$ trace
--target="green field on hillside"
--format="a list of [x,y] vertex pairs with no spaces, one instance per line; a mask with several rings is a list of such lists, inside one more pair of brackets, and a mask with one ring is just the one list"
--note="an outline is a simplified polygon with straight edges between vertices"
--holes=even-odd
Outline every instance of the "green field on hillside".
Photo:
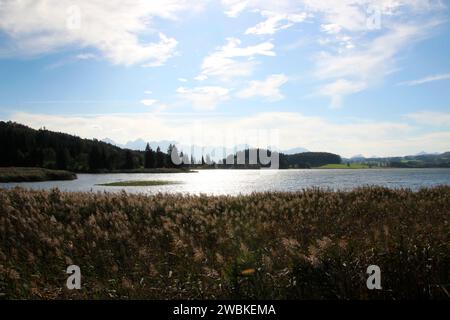
[[367,165],[363,164],[352,163],[348,165],[346,164],[329,164],[319,167],[321,169],[367,169],[371,168]]

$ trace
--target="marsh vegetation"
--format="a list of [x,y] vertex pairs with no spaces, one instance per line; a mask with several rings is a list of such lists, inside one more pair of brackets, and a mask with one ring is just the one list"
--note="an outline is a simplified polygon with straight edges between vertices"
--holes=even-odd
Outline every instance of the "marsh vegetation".
[[0,167],[0,182],[32,182],[45,181],[68,180],[72,180],[77,179],[77,175],[71,172],[63,170],[54,170],[42,168],[14,167]]
[[[7,298],[66,299],[70,298],[217,299],[237,298],[282,299],[421,299],[449,298],[450,242],[449,224],[450,187],[442,186],[414,192],[406,189],[394,190],[378,187],[358,188],[352,191],[333,192],[313,189],[292,193],[269,192],[238,196],[173,195],[161,194],[153,196],[104,193],[66,193],[58,191],[28,191],[18,188],[0,191],[0,293]],[[66,268],[73,263],[81,267],[82,289],[70,291],[66,287]],[[381,268],[382,290],[367,290],[367,267],[374,264]]]
[[107,183],[99,184],[100,186],[104,186],[131,187],[136,186],[140,187],[145,186],[157,186],[166,185],[177,184],[181,183],[177,181],[157,180],[139,180],[135,181],[122,181]]

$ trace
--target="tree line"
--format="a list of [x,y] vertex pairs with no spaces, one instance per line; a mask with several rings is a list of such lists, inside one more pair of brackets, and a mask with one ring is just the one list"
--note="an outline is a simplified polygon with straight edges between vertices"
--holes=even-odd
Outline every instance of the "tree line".
[[[169,145],[168,150],[164,151],[159,147],[154,151],[148,143],[144,151],[137,151],[118,147],[111,144],[93,139],[84,139],[72,135],[50,131],[44,128],[37,130],[18,123],[0,121],[0,140],[2,151],[0,155],[0,167],[39,167],[51,169],[67,170],[75,172],[106,172],[124,170],[168,168],[235,168],[239,169],[269,167],[271,164],[262,164],[260,157],[259,149],[248,149],[237,152],[218,162],[213,161],[208,153],[197,160],[191,155],[185,154],[174,145]],[[335,154],[323,152],[308,152],[290,155],[263,150],[268,157],[276,155],[279,161],[279,168],[308,168],[331,164],[341,163],[341,157]],[[256,154],[256,164],[250,161],[250,153]],[[245,159],[243,163],[237,159]],[[176,156],[173,161],[172,154]]]
[[170,159],[171,146],[167,152],[162,152],[159,147],[156,151],[149,150],[145,152],[123,149],[102,141],[86,139],[63,133],[53,132],[44,128],[37,130],[17,123],[0,121],[0,144],[2,150],[0,154],[0,166],[5,167],[13,166],[22,167],[39,167],[51,169],[69,170],[76,172],[95,172],[121,170],[130,170],[144,168],[169,168],[175,166]]
[[[318,167],[329,164],[339,164],[343,161],[340,156],[336,154],[325,152],[306,152],[294,154],[285,154],[274,151],[256,148],[251,149],[247,149],[237,152],[233,155],[229,155],[226,159],[223,159],[221,167],[230,168],[237,168],[256,169],[266,167],[271,167],[273,163],[265,163],[266,159],[260,159],[260,151],[269,158],[278,157],[278,166],[280,169],[299,168],[307,168]],[[256,161],[252,163],[250,160],[252,152]],[[238,158],[243,159],[243,163],[238,162]]]

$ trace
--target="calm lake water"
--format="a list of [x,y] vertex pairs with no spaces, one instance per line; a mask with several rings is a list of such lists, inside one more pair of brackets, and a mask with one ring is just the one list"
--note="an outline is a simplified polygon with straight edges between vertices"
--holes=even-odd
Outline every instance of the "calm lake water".
[[[65,191],[106,191],[115,192],[123,190],[132,193],[141,193],[152,194],[160,192],[206,194],[225,194],[232,195],[263,191],[297,191],[306,188],[317,187],[338,190],[348,190],[359,186],[376,185],[392,188],[410,188],[414,190],[435,185],[450,185],[450,169],[381,169],[353,170],[337,169],[333,170],[319,169],[312,169],[308,170],[200,170],[194,173],[156,174],[79,174],[77,180],[71,181],[59,181],[28,183],[0,183],[0,188],[11,188],[17,186],[35,189],[50,189],[56,187]],[[97,184],[131,180],[167,180],[181,182],[180,184],[143,187],[113,187],[97,186]]]

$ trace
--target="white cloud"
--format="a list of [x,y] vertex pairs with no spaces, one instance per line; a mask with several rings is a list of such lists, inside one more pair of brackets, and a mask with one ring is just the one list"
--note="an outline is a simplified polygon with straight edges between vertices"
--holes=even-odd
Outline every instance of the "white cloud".
[[266,20],[246,30],[246,34],[253,34],[260,35],[273,34],[280,30],[290,28],[293,24],[301,22],[305,20],[307,16],[305,13],[297,14],[292,14],[280,13],[268,11],[264,11],[260,14],[267,19]]
[[399,85],[414,86],[423,84],[431,82],[446,80],[450,79],[450,73],[445,73],[447,74],[440,74],[428,76],[420,79],[408,81],[400,83],[399,84]]
[[[146,62],[141,66],[146,67],[156,67],[161,66],[170,58],[174,55],[174,50],[178,43],[174,38],[169,38],[165,35],[163,33],[159,33],[160,41],[157,43],[153,43],[145,46],[144,50],[139,54],[136,52],[134,56],[130,55],[128,50],[132,50],[132,48],[123,47],[124,52],[120,52],[119,60],[115,61],[115,63],[122,64],[133,64],[135,63]],[[115,57],[110,57],[113,62]],[[123,55],[126,58],[122,59]]]
[[79,54],[75,56],[76,59],[81,60],[86,60],[95,59],[98,57],[94,54],[90,53],[81,53],[83,54]]
[[176,90],[179,95],[185,100],[191,103],[194,109],[201,110],[213,110],[218,103],[225,101],[229,99],[229,90],[225,88],[216,86],[205,86],[203,87],[198,87],[191,89],[181,87]]
[[234,18],[238,16],[243,12],[247,10],[255,11],[260,12],[267,11],[283,13],[291,13],[297,10],[293,10],[298,6],[298,1],[284,0],[279,0],[275,1],[269,0],[221,0],[221,2],[226,11],[225,12],[226,15]]
[[343,79],[339,79],[334,82],[323,86],[319,92],[321,95],[325,95],[331,97],[331,108],[337,108],[341,107],[342,103],[343,96],[359,92],[363,90],[367,87],[367,84],[363,82],[353,82]]
[[[386,75],[396,68],[395,61],[401,51],[411,44],[426,37],[432,27],[440,23],[435,16],[426,15],[432,11],[436,12],[445,6],[438,0],[347,0],[343,1],[329,0],[298,0],[294,1],[284,0],[277,1],[257,0],[240,1],[236,0],[222,0],[226,15],[234,18],[245,11],[258,12],[264,20],[255,26],[247,29],[247,34],[272,34],[295,23],[303,23],[306,17],[310,21],[315,21],[320,27],[319,31],[326,37],[318,37],[317,42],[326,47],[325,51],[316,56],[317,63],[316,76],[321,80],[327,82],[317,91],[327,93],[334,91],[332,104],[338,104],[345,95],[366,89],[382,81]],[[294,15],[298,19],[288,19]],[[337,92],[339,88],[343,88],[341,92]]]
[[423,111],[421,112],[411,113],[406,115],[406,117],[415,121],[416,123],[421,124],[428,126],[443,126],[450,127],[450,113],[441,112]]
[[9,119],[37,128],[44,126],[50,130],[60,131],[78,135],[84,138],[95,138],[100,139],[108,137],[120,143],[140,138],[155,140],[173,140],[178,141],[182,144],[187,144],[194,141],[197,145],[234,145],[248,142],[249,136],[241,133],[274,130],[279,134],[279,148],[287,149],[301,146],[314,151],[325,151],[334,152],[347,157],[355,154],[378,155],[382,156],[414,154],[425,149],[440,152],[450,151],[450,131],[437,131],[424,133],[412,125],[404,122],[354,121],[346,123],[335,123],[320,117],[305,116],[299,113],[291,112],[268,112],[240,118],[204,117],[197,115],[193,118],[185,115],[148,113],[142,114],[119,114],[86,116],[50,115],[23,113],[16,113],[11,115]]
[[328,24],[322,24],[321,26],[321,30],[326,33],[329,34],[335,34],[339,33],[342,29],[340,25],[332,23]]
[[399,51],[419,37],[423,36],[424,26],[400,25],[395,27],[388,33],[378,37],[373,40],[360,45],[360,49],[337,55],[326,53],[321,54],[317,59],[318,68],[316,74],[320,78],[345,77],[350,77],[369,78],[382,76],[392,70],[393,59]]
[[209,78],[207,77],[209,76],[204,75],[200,74],[202,75],[199,75],[193,78],[198,81],[203,81]]
[[[157,66],[161,65],[174,54],[177,41],[157,31],[154,25],[154,18],[175,19],[180,12],[188,10],[198,10],[202,3],[196,0],[195,4],[187,0],[168,0],[163,2],[140,0],[130,0],[126,1],[114,0],[79,0],[75,2],[71,0],[23,0],[21,1],[2,1],[0,13],[0,30],[6,34],[13,43],[14,50],[9,55],[34,55],[48,53],[68,47],[96,49],[102,55],[115,64],[129,65],[138,63],[147,66]],[[155,42],[144,42],[139,39],[141,34],[150,34],[148,32],[157,34],[159,39]]]
[[273,51],[274,45],[270,42],[264,42],[256,45],[244,47],[240,47],[241,41],[236,38],[228,38],[227,43],[223,46],[218,48],[204,59],[202,65],[202,70],[200,75],[195,78],[198,80],[204,80],[211,76],[217,77],[226,80],[236,77],[248,76],[251,75],[257,62],[253,60],[253,57],[258,55],[267,56],[276,56],[275,52]]
[[181,82],[187,82],[188,80],[184,78],[178,78],[177,80]]
[[140,103],[148,107],[152,107],[152,112],[156,112],[156,113],[164,111],[168,109],[169,107],[168,105],[164,104],[159,101],[155,99],[144,99],[140,101]]
[[286,29],[297,23],[303,22],[309,15],[298,5],[298,1],[282,0],[273,1],[263,0],[221,0],[222,4],[225,8],[225,13],[227,16],[235,18],[245,11],[250,10],[253,12],[258,12],[265,20],[246,30],[246,34],[266,35],[275,33],[280,30]]
[[157,100],[153,99],[144,99],[140,101],[141,103],[142,104],[146,106],[151,106],[157,103]]
[[424,37],[430,26],[424,25],[397,25],[384,34],[364,44],[359,44],[359,48],[335,54],[329,53],[321,53],[316,59],[317,63],[315,73],[316,77],[328,82],[318,90],[323,94],[333,97],[337,103],[346,95],[362,91],[371,86],[378,83],[382,80],[395,69],[395,62],[397,57],[401,50]]
[[[343,1],[329,0],[299,0],[295,1],[281,1],[281,6],[276,10],[279,12],[289,13],[296,12],[304,12],[320,20],[323,25],[333,25],[332,30],[335,31],[361,32],[371,31],[373,27],[378,28],[377,19],[380,19],[381,27],[391,18],[398,20],[400,16],[405,15],[422,13],[430,10],[434,8],[441,8],[442,4],[438,1],[428,0],[347,0]],[[252,0],[247,5],[248,9],[270,10],[279,3],[263,0]],[[324,32],[331,31],[326,26]]]
[[[46,66],[45,67],[45,68],[50,70],[60,68],[60,67],[74,63],[78,61],[98,60],[99,56],[95,54],[91,53],[79,53],[81,54],[76,54],[72,56],[61,59]],[[1,58],[1,53],[0,56]]]
[[271,101],[275,101],[280,100],[284,98],[280,91],[280,87],[288,81],[288,77],[283,74],[275,74],[268,76],[265,80],[259,81],[250,81],[249,85],[245,88],[237,93],[236,95],[241,98],[249,98],[257,96],[261,96]]
[[[333,25],[333,31],[342,30],[354,32],[357,31],[367,31],[368,27],[373,20],[379,15],[385,18],[392,16],[396,17],[403,13],[418,12],[429,10],[431,8],[440,5],[439,1],[421,0],[347,0],[343,1],[329,0],[298,0],[294,1],[284,0],[273,1],[263,0],[222,0],[222,5],[224,6],[226,14],[231,17],[236,17],[246,10],[260,12],[262,16],[264,12],[275,12],[279,14],[307,14],[320,20],[325,25]],[[324,32],[330,31],[325,27]],[[302,22],[303,20],[293,22]]]
[[236,17],[243,11],[247,8],[248,4],[251,1],[245,0],[222,0],[222,3],[226,8],[225,14],[230,17],[236,18],[234,17]]

